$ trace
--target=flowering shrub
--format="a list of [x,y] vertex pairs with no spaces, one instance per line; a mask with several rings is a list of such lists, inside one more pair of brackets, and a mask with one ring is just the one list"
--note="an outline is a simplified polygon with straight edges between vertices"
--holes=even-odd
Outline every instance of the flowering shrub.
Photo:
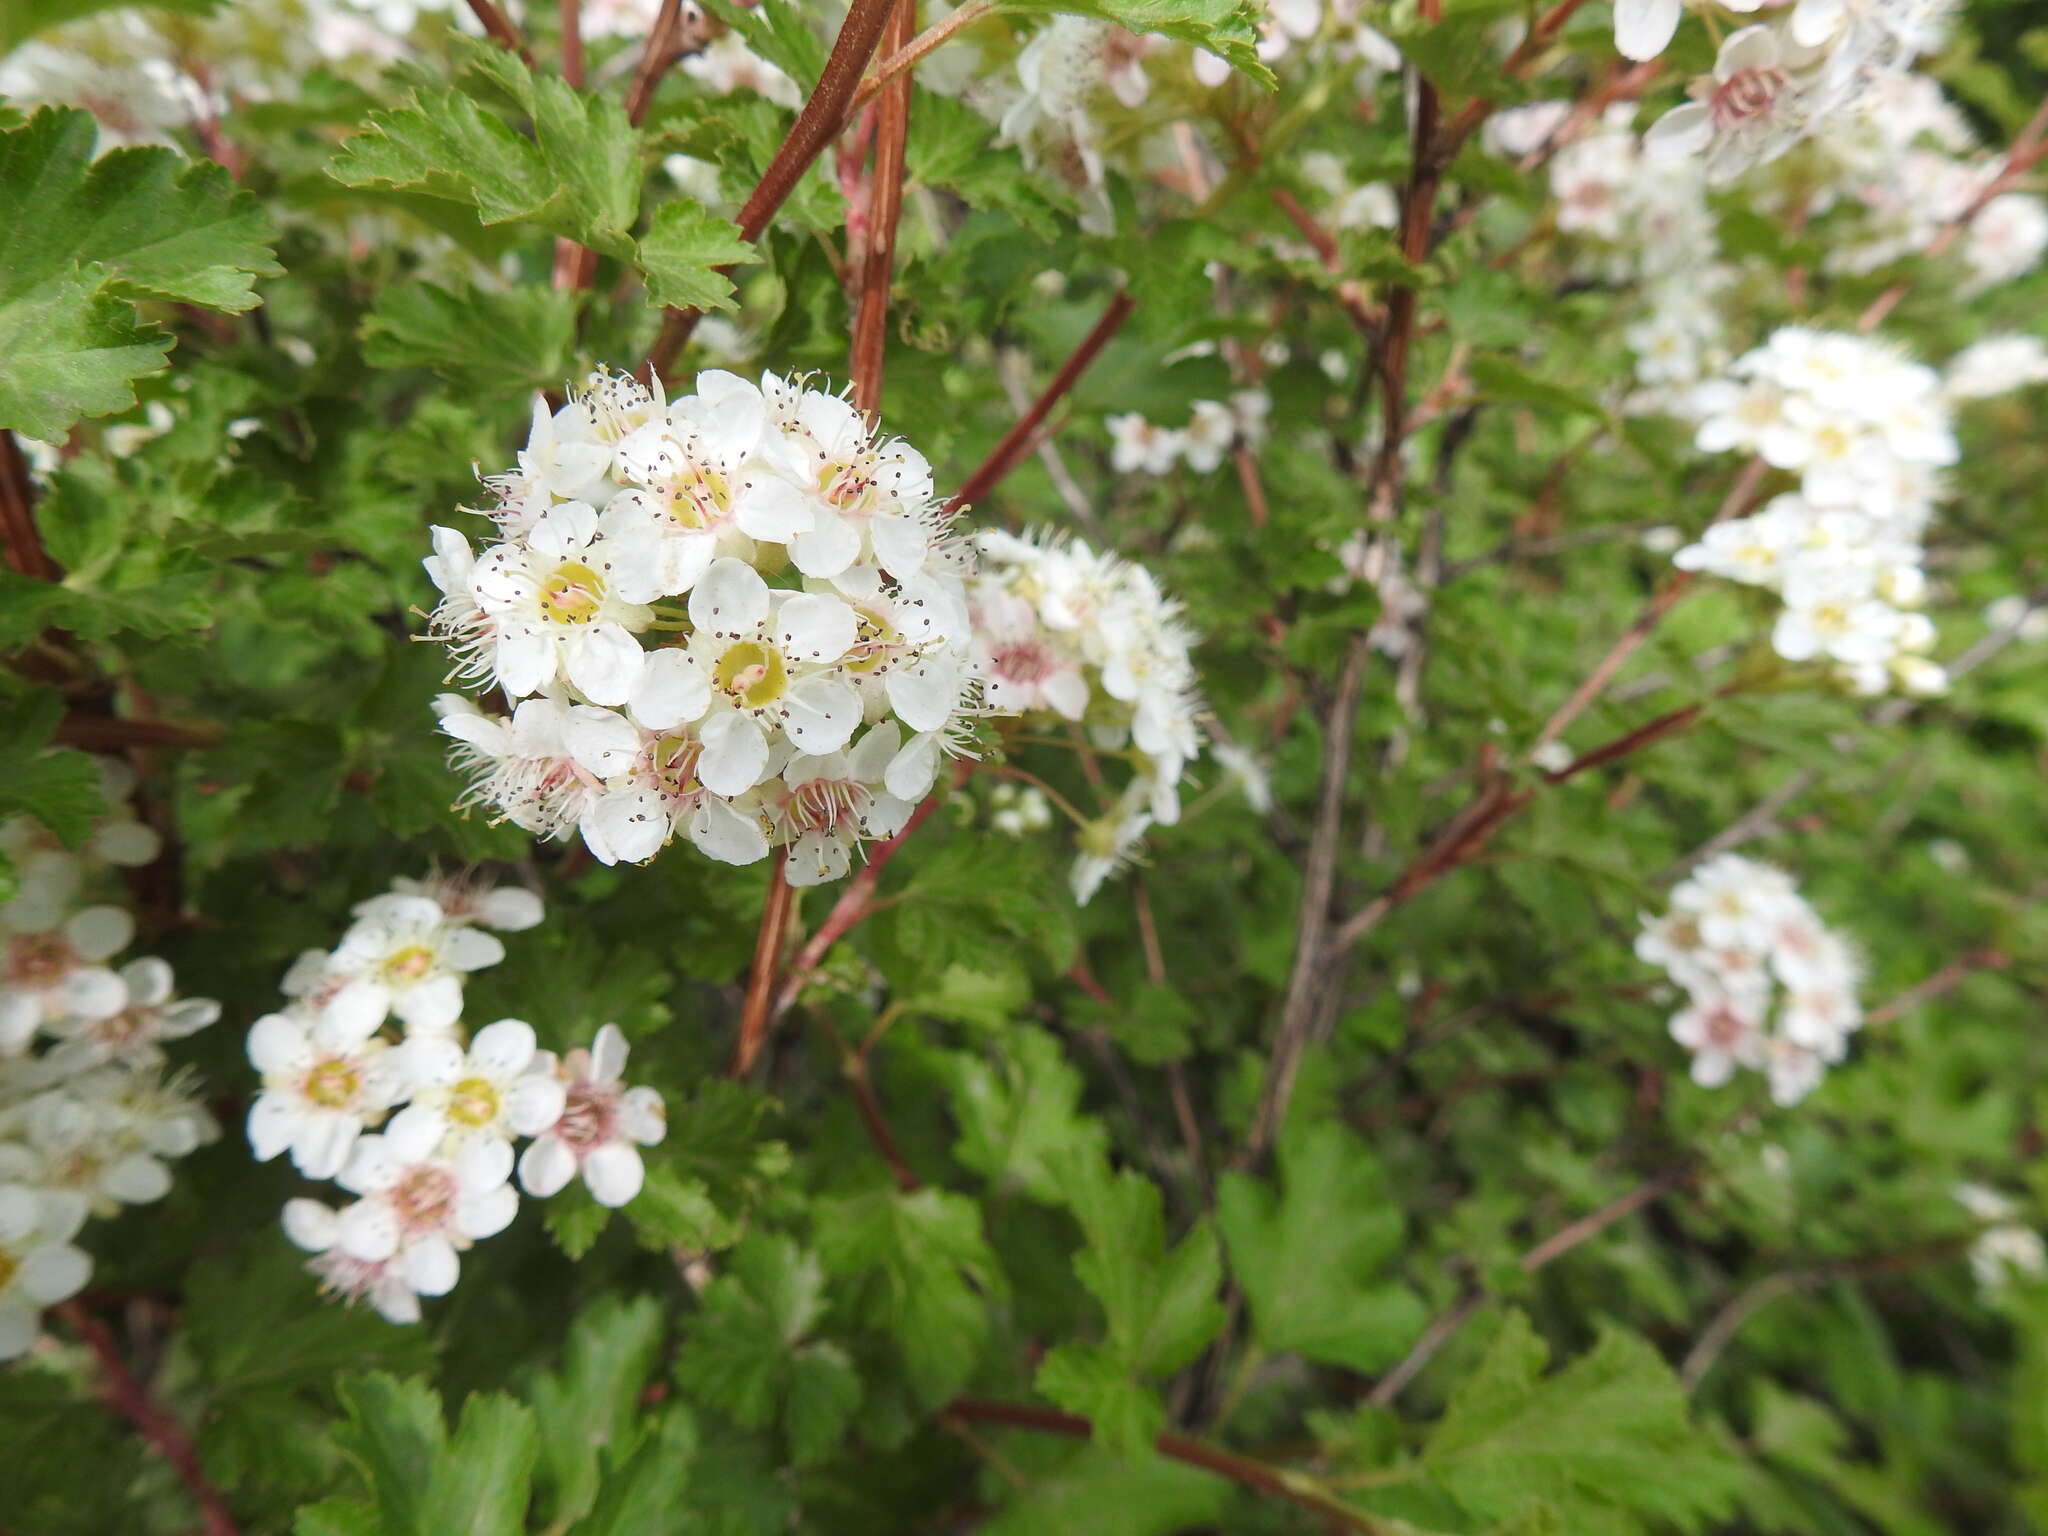
[[0,20],[0,1531],[328,1536],[984,1531],[996,1535],[2048,1532],[2048,1171],[2041,1132],[2048,639],[2048,26],[1994,0],[1375,0],[164,0],[20,0]]

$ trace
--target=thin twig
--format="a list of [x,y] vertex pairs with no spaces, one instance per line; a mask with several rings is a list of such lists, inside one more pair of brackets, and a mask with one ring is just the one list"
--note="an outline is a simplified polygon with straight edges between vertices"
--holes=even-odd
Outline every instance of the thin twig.
[[[1684,571],[1672,574],[1647,601],[1641,614],[1570,696],[1544,724],[1533,745],[1541,746],[1559,737],[1598,698],[1617,673],[1691,587],[1693,577]],[[1735,515],[1749,504],[1768,468],[1761,459],[1752,459],[1739,475],[1710,522],[1717,524]]]
[[197,1506],[206,1536],[238,1536],[238,1529],[226,1499],[206,1477],[191,1439],[175,1418],[156,1405],[123,1360],[111,1330],[75,1299],[56,1309],[68,1327],[93,1354],[100,1377],[100,1391],[110,1407],[127,1419],[172,1469]]
[[[1921,253],[1928,259],[1938,257],[1959,239],[1982,210],[2021,179],[2032,166],[2048,155],[2048,98],[2044,100],[2016,137],[1999,172],[1954,216],[1944,224]],[[1911,284],[1903,280],[1882,293],[1859,317],[1857,330],[1865,333],[1875,329],[1904,297]]]
[[[1159,1435],[1153,1444],[1159,1455],[1214,1474],[1253,1490],[1279,1498],[1320,1515],[1332,1529],[1372,1536],[1392,1536],[1397,1528],[1337,1498],[1308,1476],[1169,1433]],[[957,1425],[990,1424],[1086,1440],[1093,1437],[1093,1427],[1088,1418],[1047,1409],[960,1397],[942,1409],[941,1419]]]
[[20,575],[34,579],[55,581],[62,573],[45,548],[33,517],[34,484],[25,458],[12,430],[0,430],[0,535],[8,567]]
[[1015,468],[1033,445],[1035,434],[1059,400],[1066,395],[1127,318],[1136,303],[1127,292],[1120,291],[1044,390],[946,504],[944,510],[948,516],[982,499]]
[[769,1032],[773,986],[794,895],[786,877],[787,849],[778,849],[774,855],[736,1040],[728,1068],[728,1077],[743,1078],[751,1069]]
[[964,28],[997,10],[997,0],[968,0],[914,38],[893,46],[876,67],[860,84],[848,107],[848,119],[868,103],[880,90],[906,72],[920,59]]
[[1945,1239],[1886,1254],[1822,1264],[1806,1270],[1785,1272],[1768,1276],[1739,1293],[1715,1315],[1683,1359],[1678,1372],[1684,1391],[1693,1393],[1744,1324],[1761,1309],[1781,1297],[1841,1280],[1899,1271],[1952,1256],[1976,1237],[1975,1232],[1963,1237]]
[[866,864],[856,872],[817,930],[810,935],[792,961],[777,992],[772,1018],[779,1018],[792,1007],[835,943],[872,912],[874,893],[883,870],[918,827],[933,813],[943,796],[935,791],[921,802],[896,834],[873,847]]
[[529,67],[534,63],[533,56],[520,31],[492,0],[466,0],[469,8],[487,34],[497,43],[518,55]]
[[[1654,1176],[1594,1211],[1568,1224],[1523,1254],[1518,1265],[1526,1273],[1533,1273],[1692,1178],[1694,1169],[1687,1167]],[[1406,1357],[1376,1384],[1368,1399],[1373,1406],[1387,1407],[1464,1323],[1490,1299],[1486,1292],[1475,1288],[1432,1323]]]
[[1329,921],[1356,716],[1370,647],[1365,634],[1356,634],[1349,641],[1325,733],[1318,814],[1308,853],[1302,893],[1297,909],[1297,939],[1289,979],[1249,1135],[1236,1161],[1239,1167],[1255,1166],[1264,1156],[1283,1124],[1303,1052],[1314,1036],[1326,1001],[1340,985],[1335,974],[1343,949],[1326,947],[1325,935]]
[[[907,76],[895,80],[882,92],[874,141],[866,221],[866,247],[862,258],[850,356],[853,404],[872,419],[879,411],[885,355],[886,325],[897,233],[901,210],[910,103],[910,82]],[[902,46],[915,28],[916,0],[898,0],[884,37],[884,45]]]
[[664,0],[650,30],[625,100],[625,111],[629,123],[637,127],[643,122],[660,79],[676,56],[675,36],[681,24],[681,0]]
[[[853,0],[816,86],[736,218],[742,240],[756,241],[803,176],[839,132],[861,76],[877,48],[897,0]],[[702,314],[696,309],[669,309],[648,360],[647,369],[656,376],[668,371]]]

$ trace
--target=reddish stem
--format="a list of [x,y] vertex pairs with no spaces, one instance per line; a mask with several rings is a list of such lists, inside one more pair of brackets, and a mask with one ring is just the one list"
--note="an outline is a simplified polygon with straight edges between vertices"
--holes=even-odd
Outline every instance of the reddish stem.
[[987,495],[1035,446],[1035,435],[1057,402],[1071,389],[1130,314],[1136,303],[1126,291],[1119,291],[1108,308],[1036,400],[946,504],[944,510],[949,516]]
[[471,12],[494,41],[516,54],[530,66],[534,63],[533,57],[519,30],[492,0],[466,0]]
[[853,876],[823,922],[798,951],[779,990],[772,1017],[779,1018],[791,1008],[834,944],[870,913],[873,895],[883,870],[907,840],[936,808],[942,796],[935,792],[918,804],[903,827],[893,836],[873,847],[866,864]]
[[0,534],[8,566],[17,574],[39,580],[57,580],[62,573],[45,548],[33,517],[34,487],[25,458],[12,431],[0,430]]
[[785,877],[786,848],[775,851],[738,1031],[727,1074],[734,1078],[744,1077],[751,1069],[767,1037],[774,980],[794,894]]
[[[1390,1536],[1393,1528],[1368,1513],[1339,1501],[1286,1470],[1168,1432],[1157,1437],[1153,1444],[1159,1455],[1225,1478],[1244,1487],[1285,1500],[1320,1515],[1331,1529],[1373,1536]],[[954,1399],[941,1413],[941,1418],[960,1425],[987,1424],[1088,1440],[1094,1431],[1088,1418],[1049,1409],[962,1397]]]
[[238,1529],[225,1498],[204,1475],[195,1447],[180,1423],[156,1405],[122,1359],[111,1330],[75,1299],[56,1309],[69,1328],[94,1355],[100,1377],[100,1392],[110,1407],[127,1419],[173,1470],[196,1504],[207,1536],[238,1536]]
[[[801,178],[836,135],[864,71],[875,52],[898,0],[853,0],[817,84],[738,216],[741,238],[755,242]],[[669,309],[646,366],[657,376],[671,367],[702,315],[694,309]]]
[[[862,261],[850,361],[854,406],[872,419],[879,412],[883,374],[887,316],[896,239],[901,210],[910,100],[910,76],[905,72],[883,88],[879,103],[867,215],[867,242]],[[915,31],[916,0],[897,0],[883,43],[893,50],[906,46]]]
[[626,97],[625,110],[629,122],[637,128],[644,120],[658,82],[677,54],[676,37],[681,21],[681,0],[664,0],[650,31]]

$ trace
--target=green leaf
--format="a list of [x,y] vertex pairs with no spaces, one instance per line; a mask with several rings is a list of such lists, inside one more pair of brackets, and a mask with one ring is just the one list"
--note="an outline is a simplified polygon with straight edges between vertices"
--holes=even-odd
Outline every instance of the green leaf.
[[1537,378],[1526,371],[1517,363],[1497,354],[1480,354],[1469,360],[1469,376],[1480,395],[1488,398],[1535,406],[1562,414],[1581,413],[1601,416],[1604,412],[1599,402],[1582,392]]
[[358,1461],[387,1527],[399,1532],[419,1532],[430,1480],[447,1440],[439,1399],[430,1387],[416,1379],[401,1379],[381,1372],[343,1379],[338,1392],[349,1419],[335,1430],[336,1441]]
[[532,1476],[538,1451],[534,1414],[528,1407],[502,1395],[477,1395],[466,1401],[459,1426],[445,1453],[438,1457],[420,1513],[420,1536],[519,1536],[524,1530]]
[[503,50],[476,45],[466,57],[473,76],[513,101],[532,121],[532,139],[516,131],[464,89],[444,88],[415,90],[406,107],[372,114],[361,132],[343,142],[327,172],[348,187],[394,189],[471,205],[484,226],[523,221],[612,256],[630,260],[635,248],[628,231],[637,214],[640,183],[638,135],[611,98],[580,95],[553,75],[536,79],[517,58]]
[[1221,1478],[1151,1455],[1122,1460],[1103,1447],[1083,1447],[1051,1474],[1038,1479],[979,1529],[982,1536],[1164,1536],[1201,1528],[1240,1529],[1222,1520],[1233,1494],[1230,1485]]
[[896,1342],[919,1400],[934,1408],[966,1383],[989,1333],[985,1298],[1000,1284],[1000,1274],[981,1228],[980,1209],[966,1196],[929,1188],[906,1194],[890,1190],[820,1203],[815,1216],[818,1250],[827,1272],[848,1284],[844,1293],[851,1313]]
[[805,22],[802,8],[794,5],[738,5],[729,0],[707,0],[706,7],[717,19],[740,34],[752,51],[790,76],[798,85],[808,88],[821,74],[826,54],[824,44]]
[[1005,4],[1004,9],[1023,14],[1047,12],[1086,16],[1113,23],[1133,32],[1166,36],[1212,52],[1269,90],[1275,86],[1275,78],[1256,53],[1261,9],[1247,0],[1020,0]]
[[1085,1241],[1073,1262],[1076,1275],[1102,1306],[1107,1336],[1102,1346],[1057,1350],[1036,1382],[1040,1390],[1064,1407],[1106,1417],[1097,1429],[1122,1454],[1135,1454],[1157,1433],[1162,1415],[1151,1394],[1118,1387],[1174,1371],[1189,1361],[1214,1337],[1225,1316],[1216,1295],[1222,1279],[1215,1230],[1205,1221],[1196,1224],[1170,1252],[1166,1247],[1160,1194],[1154,1183],[1135,1171],[1112,1173],[1099,1152],[1062,1157],[1057,1178]]
[[1423,1454],[1430,1474],[1476,1518],[1510,1519],[1538,1500],[1555,1505],[1569,1530],[1597,1521],[1607,1528],[1634,1530],[1652,1521],[1692,1527],[1724,1510],[1733,1487],[1730,1465],[1690,1424],[1686,1394],[1659,1355],[1639,1338],[1605,1329],[1593,1351],[1546,1379],[1541,1376],[1549,1351],[1522,1312],[1510,1311],[1477,1370],[1457,1387]]
[[603,1297],[585,1309],[571,1327],[560,1370],[538,1377],[528,1393],[540,1428],[540,1482],[550,1495],[547,1506],[551,1525],[578,1519],[591,1509],[599,1486],[601,1459],[632,1443],[642,1390],[654,1368],[664,1332],[663,1308],[652,1297]]
[[388,1536],[388,1529],[373,1507],[358,1500],[334,1498],[300,1508],[294,1517],[293,1536]]
[[558,386],[572,369],[577,294],[536,285],[494,292],[466,284],[453,291],[424,282],[411,282],[382,288],[360,328],[364,360],[381,368],[424,368],[472,394],[512,394]]
[[61,440],[79,418],[112,414],[136,403],[132,380],[160,369],[172,344],[168,332],[135,323],[133,306],[102,291],[104,275],[95,267],[52,277],[28,290],[0,297],[0,428],[12,428],[45,440]]
[[59,749],[28,756],[9,750],[0,752],[0,821],[16,814],[27,814],[42,824],[67,848],[76,849],[82,844],[105,807],[100,788],[100,774],[92,758],[85,753]]
[[569,1528],[571,1536],[634,1536],[675,1528],[699,1444],[694,1420],[685,1404],[671,1403],[650,1420],[631,1454],[606,1472],[596,1503],[588,1516]]
[[649,230],[639,243],[638,262],[647,283],[649,302],[667,307],[728,310],[735,307],[732,284],[716,267],[761,261],[761,251],[741,238],[735,225],[695,203],[675,199],[657,208]]
[[1250,1306],[1254,1336],[1263,1348],[1366,1372],[1379,1370],[1400,1356],[1419,1334],[1428,1317],[1419,1299],[1403,1285],[1379,1277],[1402,1243],[1403,1220],[1400,1206],[1387,1193],[1384,1171],[1376,1158],[1340,1125],[1298,1118],[1289,1122],[1278,1143],[1281,1195],[1246,1174],[1225,1174],[1217,1190],[1217,1221],[1228,1248],[1231,1266]]
[[85,112],[44,108],[0,136],[0,325],[0,426],[56,441],[81,417],[108,414],[134,405],[133,380],[161,368],[172,341],[163,330],[138,323],[131,300],[149,297],[238,312],[254,305],[253,278],[279,273],[269,248],[273,228],[258,204],[218,165],[192,165],[165,148],[117,148],[93,160],[97,126]]
[[0,134],[0,226],[9,232],[0,252],[0,301],[68,268],[97,266],[118,295],[164,299],[238,313],[255,305],[253,278],[281,273],[269,247],[275,231],[254,197],[238,190],[224,167],[191,163],[165,148],[115,148],[93,159],[96,126],[88,113],[45,108],[18,130]]
[[[124,0],[0,0],[0,56],[37,34],[120,6]],[[156,0],[151,9],[194,16],[209,15],[218,8],[219,0]]]
[[1010,1027],[985,1053],[948,1052],[941,1061],[960,1134],[953,1151],[962,1164],[992,1180],[1015,1183],[1038,1201],[1054,1205],[1065,1200],[1054,1170],[1057,1160],[1077,1152],[1099,1156],[1106,1144],[1103,1124],[1080,1113],[1083,1078],[1067,1060],[1058,1037],[1033,1025]]

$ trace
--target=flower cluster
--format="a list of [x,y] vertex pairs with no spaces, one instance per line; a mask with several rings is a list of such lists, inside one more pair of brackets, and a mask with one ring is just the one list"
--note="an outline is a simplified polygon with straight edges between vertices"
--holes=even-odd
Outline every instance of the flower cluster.
[[1978,1221],[1986,1224],[1968,1249],[1968,1261],[1979,1290],[1990,1297],[2005,1291],[2015,1279],[2035,1280],[2048,1273],[2048,1245],[2037,1231],[2017,1223],[2018,1207],[2010,1198],[1984,1185],[1963,1182],[1954,1188],[1955,1199]]
[[1255,446],[1265,436],[1265,422],[1270,410],[1270,397],[1262,390],[1248,389],[1234,392],[1228,404],[1210,400],[1194,401],[1188,426],[1176,429],[1154,425],[1138,412],[1110,416],[1106,421],[1112,440],[1112,466],[1118,473],[1166,474],[1180,461],[1199,474],[1215,470],[1240,440]]
[[493,478],[495,539],[479,552],[459,532],[437,527],[427,570],[443,594],[430,628],[452,651],[455,677],[504,692],[512,713],[493,715],[460,695],[444,695],[436,707],[472,784],[467,799],[542,837],[577,832],[604,863],[647,860],[678,835],[725,863],[748,864],[786,847],[788,880],[804,886],[843,876],[863,839],[891,836],[932,788],[941,756],[959,749],[976,704],[963,578],[968,554],[935,499],[927,461],[906,444],[880,437],[845,399],[769,374],[759,384],[712,370],[676,401],[627,377],[600,373],[553,414],[537,399],[528,443],[515,470]]
[[[1947,7],[1943,0],[1796,0],[1778,20],[1736,29],[1721,42],[1713,72],[1690,82],[1691,101],[1671,111],[1652,128],[1648,145],[1655,154],[1676,157],[1705,153],[1711,178],[1723,183],[1758,163],[1777,158],[1824,123],[1862,109],[1876,91],[1942,42]],[[1617,47],[1628,57],[1644,61],[1659,56],[1672,39],[1683,10],[1682,0],[1615,0]],[[1723,8],[1748,14],[1761,9],[1764,0],[1722,0]]]
[[[340,1208],[298,1197],[284,1206],[284,1228],[328,1290],[352,1301],[363,1297],[393,1323],[419,1319],[419,1297],[444,1295],[459,1278],[459,1253],[510,1224],[519,1203],[511,1176],[532,1196],[547,1198],[580,1176],[596,1201],[615,1208],[636,1196],[645,1177],[638,1146],[658,1143],[666,1132],[661,1098],[652,1089],[623,1087],[626,1042],[615,1026],[601,1028],[592,1047],[559,1058],[539,1048],[533,1027],[515,1018],[495,1021],[467,1036],[462,1022],[464,977],[503,959],[503,944],[485,928],[520,932],[542,921],[542,904],[530,892],[445,880],[397,882],[391,892],[363,902],[337,948],[303,954],[283,980],[287,1006],[251,1026],[246,1050],[263,1083],[248,1116],[248,1138],[259,1161],[286,1154],[306,1177],[333,1181],[355,1198]],[[516,1138],[531,1138],[515,1160]]]
[[1783,870],[1733,854],[1722,854],[1708,861],[1673,890],[1668,913],[1645,920],[1634,949],[1640,960],[1663,967],[1688,997],[1669,1025],[1673,1038],[1693,1052],[1691,1076],[1704,1087],[1720,1086],[1738,1066],[1766,1073],[1775,1103],[1794,1104],[1815,1086],[1829,1064],[1841,1061],[1863,1017],[1857,998],[1860,965],[1846,941],[1823,925]]
[[973,657],[990,711],[1086,728],[1091,753],[1125,755],[1134,772],[1112,806],[1080,828],[1081,850],[1070,877],[1077,899],[1085,903],[1108,875],[1128,861],[1151,824],[1173,824],[1180,815],[1179,786],[1183,772],[1200,751],[1199,703],[1189,648],[1192,637],[1181,621],[1179,608],[1142,568],[1065,537],[1041,531],[1021,537],[988,530],[977,537],[981,567],[972,587]]
[[1777,653],[1791,661],[1829,661],[1855,691],[1874,695],[1896,685],[1914,694],[1940,693],[1946,673],[1924,655],[1936,638],[1933,623],[1916,609],[1925,595],[1921,539],[1933,510],[1938,470],[1956,461],[1958,449],[1939,375],[1864,337],[1787,327],[1735,363],[1724,377],[1699,386],[1690,398],[1701,450],[1743,450],[1800,477],[1800,492],[1779,496],[1754,515],[1717,524],[1673,557],[1677,566],[1769,588],[1785,600],[1771,638]]
[[214,1022],[221,1008],[211,1000],[177,997],[171,966],[152,956],[113,965],[134,936],[134,920],[123,906],[91,902],[112,868],[147,865],[158,852],[157,834],[134,818],[127,804],[135,779],[125,763],[102,761],[102,795],[112,809],[77,852],[66,851],[25,818],[0,822],[0,846],[19,876],[19,894],[0,908],[0,1360],[19,1355],[33,1343],[40,1309],[77,1293],[91,1275],[91,1257],[73,1241],[88,1218],[109,1218],[123,1206],[156,1202],[171,1188],[167,1161],[183,1157],[218,1134],[187,1080],[168,1074],[165,1046]]

